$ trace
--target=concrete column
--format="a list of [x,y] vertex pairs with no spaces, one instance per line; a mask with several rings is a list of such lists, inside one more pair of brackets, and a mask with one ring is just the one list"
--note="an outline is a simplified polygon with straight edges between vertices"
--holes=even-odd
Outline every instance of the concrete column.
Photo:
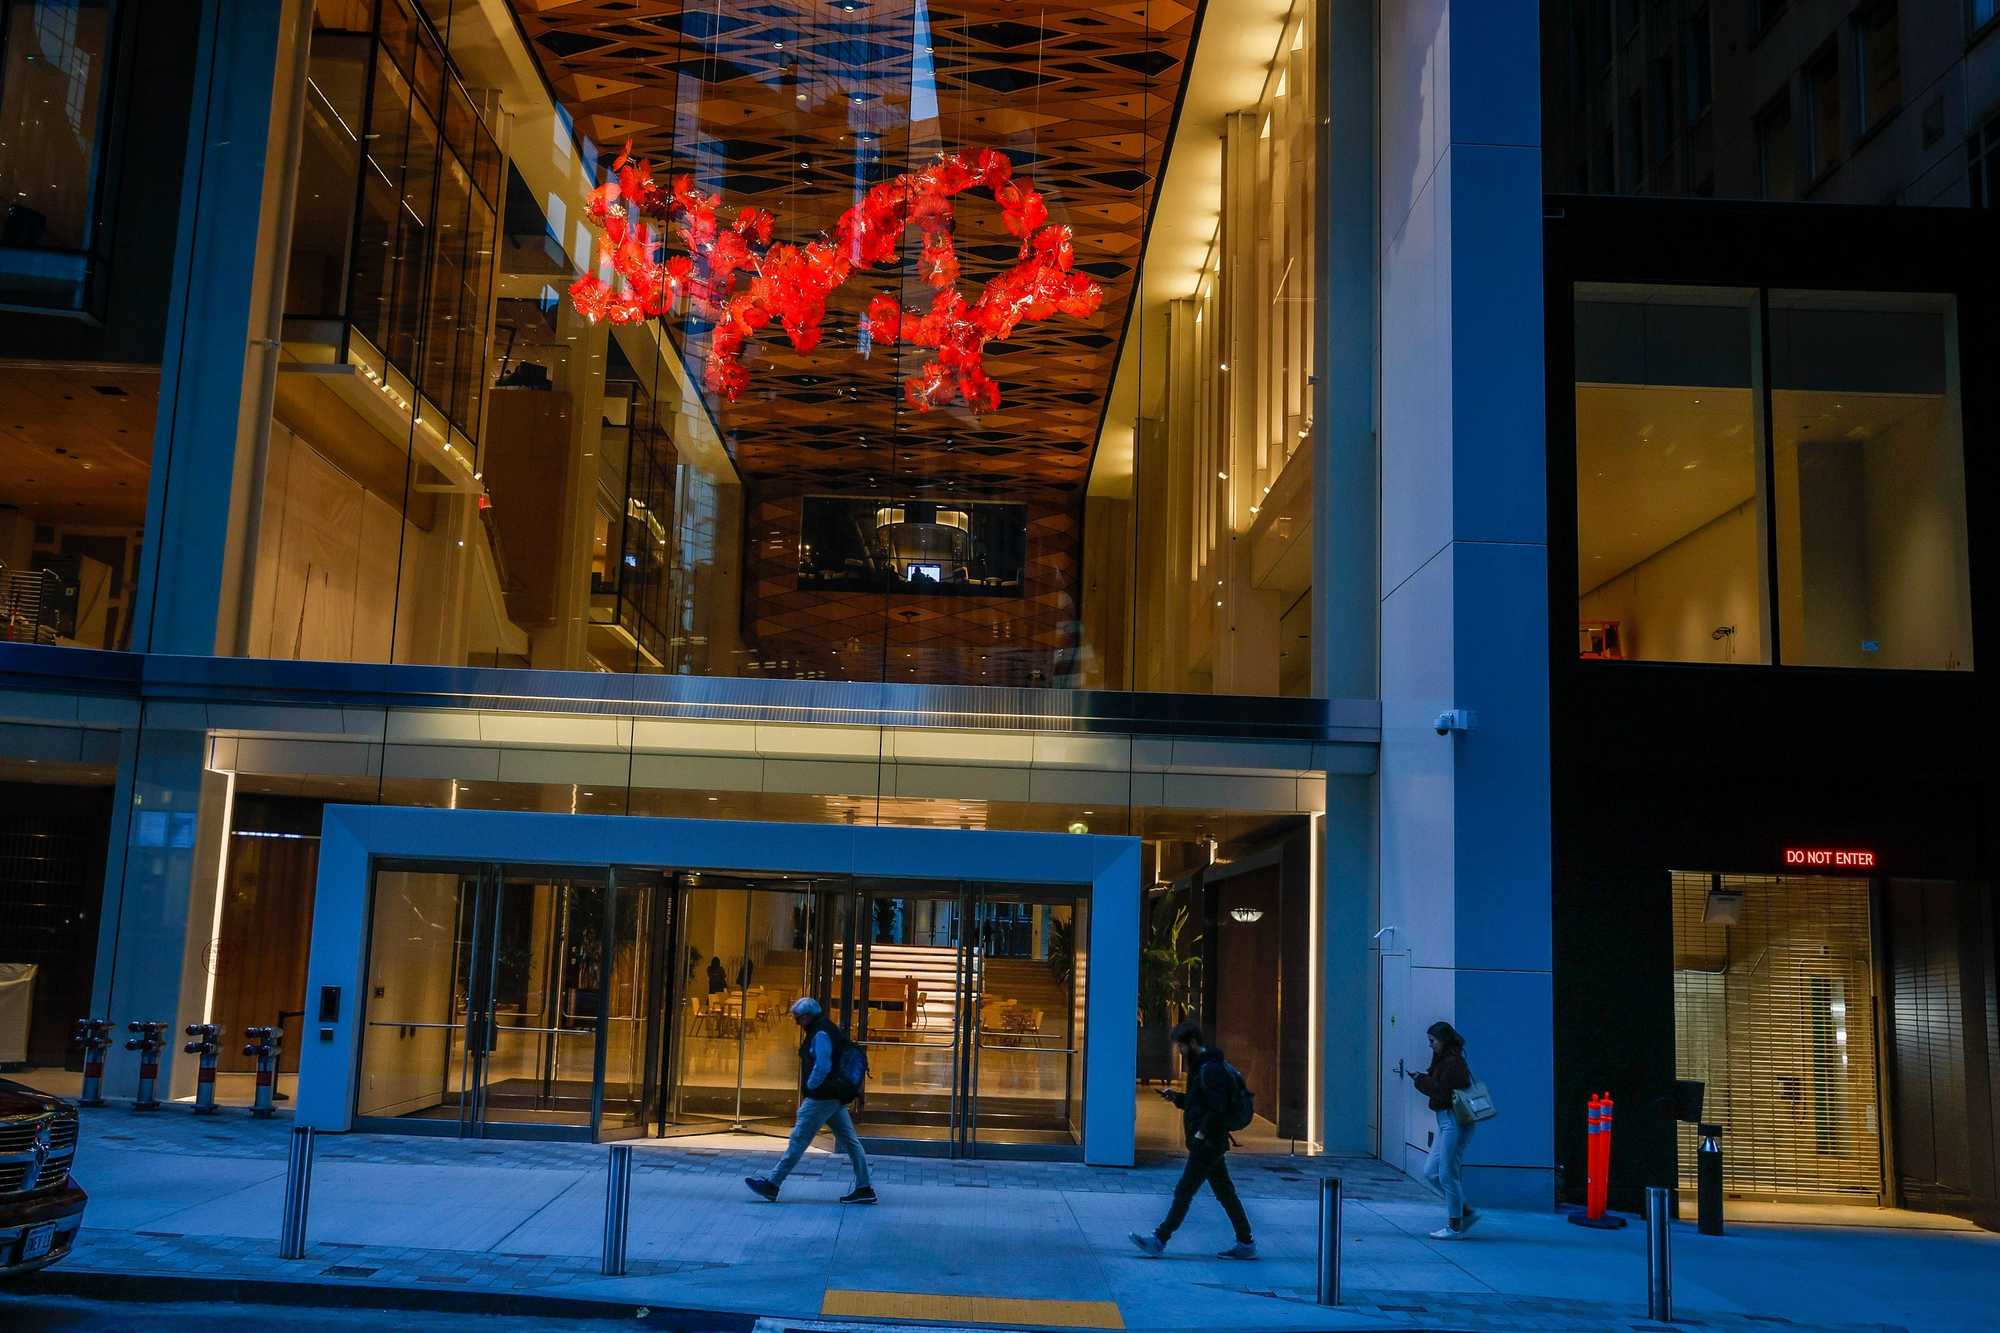
[[[1380,623],[1383,736],[1380,773],[1381,925],[1395,927],[1399,970],[1380,1019],[1383,1066],[1425,1063],[1424,1027],[1445,1018],[1467,1035],[1471,1068],[1491,1086],[1504,1114],[1477,1130],[1467,1152],[1468,1189],[1475,1200],[1550,1207],[1554,1194],[1546,556],[1538,7],[1530,0],[1382,0],[1379,19],[1379,233],[1381,260]],[[1436,1122],[1401,1079],[1382,1079],[1383,1156],[1407,1169],[1420,1169]],[[1474,726],[1465,734],[1436,735],[1432,720],[1446,709],[1470,709]]]
[[1326,698],[1373,698],[1377,688],[1377,361],[1376,72],[1376,0],[1324,0],[1315,49],[1322,111],[1317,160],[1320,355],[1311,392],[1314,505],[1312,609],[1313,694]]
[[294,172],[270,169],[274,128],[281,141],[303,86],[302,43],[294,40],[310,8],[299,0],[202,0],[189,19],[199,26],[186,157],[148,501],[147,532],[134,609],[131,650],[204,655],[238,649],[238,611],[246,613],[249,582],[244,573],[270,411],[266,386],[278,355],[274,310],[281,316]]
[[[200,1017],[186,1011],[183,990],[199,860],[204,796],[212,809],[217,795],[204,768],[208,738],[200,731],[144,725],[140,727],[123,733],[108,853],[92,1005],[95,1016],[112,1019],[117,1035],[106,1062],[106,1095],[130,1100],[136,1081],[137,1055],[123,1049],[125,1023],[136,1020],[172,1021],[177,1027]],[[174,1060],[179,1045],[170,1041],[161,1059],[161,1096],[174,1089]],[[202,904],[212,910],[214,862],[210,858],[208,894]],[[206,942],[208,920],[203,917],[196,932]]]
[[1374,1018],[1377,986],[1370,940],[1374,927],[1377,884],[1375,857],[1375,784],[1373,776],[1327,776],[1326,814],[1318,820],[1319,924],[1319,1043],[1321,1078],[1320,1124],[1313,1131],[1329,1154],[1366,1154],[1375,1151]]

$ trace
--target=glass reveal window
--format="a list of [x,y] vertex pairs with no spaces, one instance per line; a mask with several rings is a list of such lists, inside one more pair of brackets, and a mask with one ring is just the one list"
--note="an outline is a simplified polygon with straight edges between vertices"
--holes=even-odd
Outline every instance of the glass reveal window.
[[0,5],[0,196],[6,203],[0,226],[0,298],[11,303],[64,307],[81,306],[84,294],[83,254],[92,248],[103,113],[113,35],[114,6],[106,0],[47,0]]
[[1599,285],[1584,285],[1575,298],[1579,655],[1585,658],[1952,670],[1973,665],[1964,470],[1953,305],[1949,297]]
[[1866,131],[1890,115],[1900,106],[1901,94],[1900,41],[1898,25],[1899,13],[1895,0],[1886,0],[1862,11],[1855,19],[1855,45],[1858,70],[1859,124]]
[[1587,657],[1694,662],[1768,662],[1763,570],[1765,509],[1756,404],[1758,364],[1754,293],[1742,290],[1598,285],[1578,289],[1575,310],[1580,654]]
[[1952,302],[1948,298],[1774,291],[1770,297],[1772,352],[1772,427],[1781,662],[1798,665],[1962,669],[1973,664],[1964,477]]

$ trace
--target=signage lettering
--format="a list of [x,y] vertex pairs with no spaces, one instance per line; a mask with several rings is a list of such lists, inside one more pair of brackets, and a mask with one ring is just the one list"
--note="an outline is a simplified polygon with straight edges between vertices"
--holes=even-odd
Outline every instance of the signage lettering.
[[1785,848],[1784,853],[1784,865],[1819,868],[1874,868],[1877,864],[1875,852],[1867,850],[1812,848]]

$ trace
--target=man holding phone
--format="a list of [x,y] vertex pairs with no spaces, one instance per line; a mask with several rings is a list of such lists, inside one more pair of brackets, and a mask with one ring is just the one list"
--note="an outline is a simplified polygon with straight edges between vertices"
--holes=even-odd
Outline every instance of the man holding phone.
[[1188,1159],[1167,1215],[1153,1233],[1131,1232],[1130,1240],[1148,1257],[1160,1257],[1169,1239],[1185,1218],[1194,1196],[1205,1181],[1229,1217],[1237,1243],[1219,1253],[1219,1257],[1253,1261],[1258,1255],[1247,1215],[1227,1170],[1226,1155],[1231,1142],[1229,1125],[1232,1102],[1241,1102],[1243,1121],[1249,1118],[1248,1092],[1241,1087],[1241,1076],[1226,1061],[1221,1050],[1204,1045],[1202,1029],[1194,1022],[1182,1022],[1170,1035],[1183,1057],[1188,1076],[1185,1091],[1161,1090],[1160,1095],[1182,1109]]

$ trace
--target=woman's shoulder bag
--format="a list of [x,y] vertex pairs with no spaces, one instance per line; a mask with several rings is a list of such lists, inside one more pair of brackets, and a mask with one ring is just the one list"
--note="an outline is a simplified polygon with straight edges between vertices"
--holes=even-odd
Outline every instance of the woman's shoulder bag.
[[1452,1094],[1452,1108],[1454,1116],[1461,1125],[1469,1126],[1494,1117],[1497,1113],[1497,1107],[1486,1083],[1474,1077],[1467,1088],[1455,1090]]

